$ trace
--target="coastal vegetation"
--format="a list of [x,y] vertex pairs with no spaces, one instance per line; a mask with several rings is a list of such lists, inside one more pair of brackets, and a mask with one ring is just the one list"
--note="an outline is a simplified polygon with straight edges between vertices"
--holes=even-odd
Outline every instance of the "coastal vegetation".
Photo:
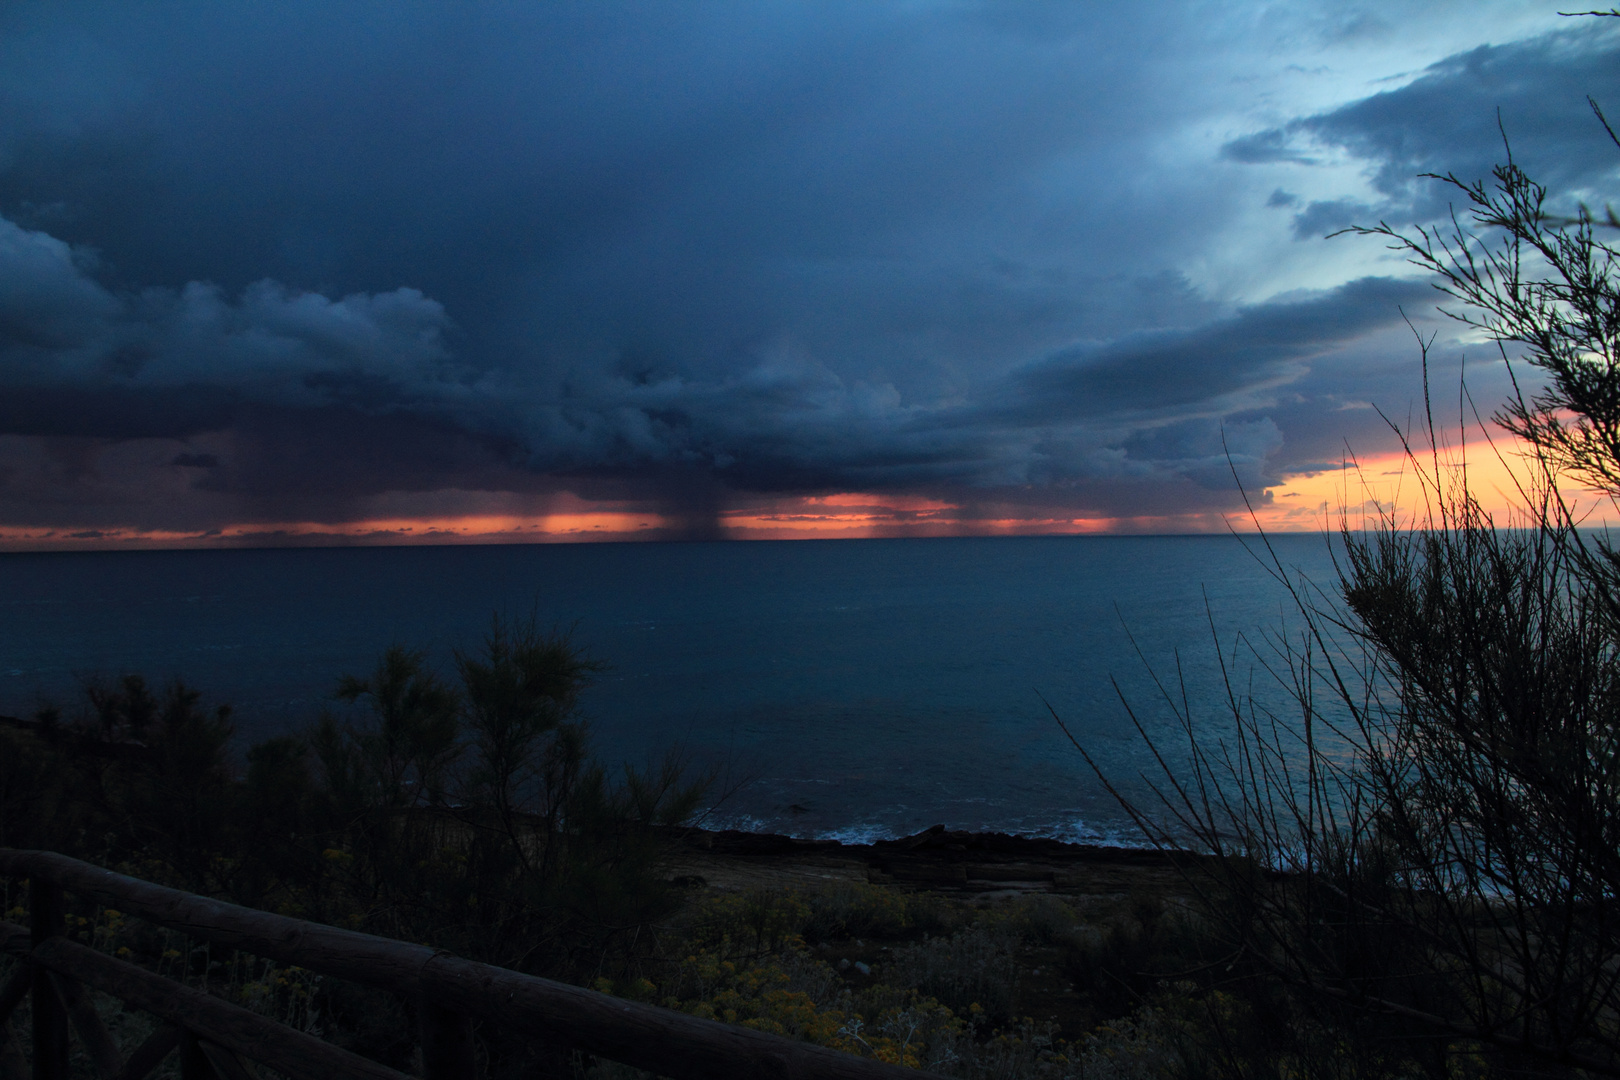
[[[1283,686],[1291,708],[1279,712],[1243,690],[1233,667],[1224,704],[1187,702],[1167,688],[1162,702],[1180,724],[1191,767],[1165,767],[1154,803],[1123,800],[1149,837],[1164,848],[1194,847],[1221,856],[1194,864],[1202,924],[1219,948],[1226,984],[1271,985],[1271,1007],[1290,1032],[1320,1032],[1333,1056],[1310,1070],[1343,1075],[1620,1075],[1620,553],[1607,531],[1586,527],[1594,499],[1615,507],[1620,478],[1620,250],[1603,238],[1620,220],[1582,205],[1564,214],[1510,156],[1488,182],[1436,176],[1462,204],[1448,229],[1400,231],[1385,224],[1350,231],[1382,239],[1434,277],[1464,335],[1497,350],[1515,378],[1515,394],[1489,419],[1518,440],[1483,450],[1518,458],[1518,512],[1505,521],[1487,513],[1468,484],[1467,455],[1447,443],[1426,392],[1422,425],[1401,429],[1407,475],[1423,495],[1417,513],[1367,499],[1341,518],[1338,580],[1324,585],[1295,579],[1261,539],[1261,554],[1295,598],[1295,626],[1252,649],[1253,663]],[[1457,425],[1485,423],[1463,388]],[[1600,127],[1620,148],[1620,139],[1593,101]],[[1418,341],[1426,380],[1432,339]]]
[[[643,933],[675,911],[680,898],[662,870],[663,842],[656,829],[691,818],[708,786],[674,759],[614,773],[592,756],[574,701],[595,668],[565,638],[497,617],[479,649],[455,655],[456,683],[443,682],[418,651],[391,647],[370,674],[341,678],[334,697],[350,709],[324,712],[307,731],[259,742],[233,761],[229,708],[205,706],[200,692],[179,682],[156,690],[137,674],[87,686],[82,705],[69,715],[52,706],[0,733],[0,844],[65,852],[154,881],[290,915],[433,945],[531,973],[567,978],[632,970],[645,952]],[[360,994],[350,1006],[328,993],[327,1016],[373,1041],[392,1026],[396,1044],[405,1036],[396,1005]],[[156,960],[171,951],[147,941]]]
[[[961,1076],[1133,1075],[1156,1070],[1204,1027],[1184,986],[1158,977],[1202,953],[1202,926],[1176,903],[1146,890],[1126,897],[1003,896],[995,901],[851,881],[719,889],[679,872],[679,847],[710,788],[673,759],[612,775],[595,757],[574,705],[596,667],[564,638],[498,619],[477,650],[456,655],[454,681],[440,678],[417,651],[389,648],[370,673],[337,679],[332,708],[303,730],[233,752],[231,714],[179,681],[157,690],[137,674],[86,686],[82,701],[0,727],[0,844],[61,851],[150,880],[282,913],[440,947],[484,961],[884,1060]],[[240,953],[223,952],[101,906],[73,909],[68,928],[77,939],[395,1066],[412,1067],[415,1002]],[[622,1067],[527,1042],[520,1034],[479,1029],[479,1054],[492,1075],[632,1075]],[[127,1050],[152,1032],[151,1020],[102,998],[108,1028]],[[0,1077],[16,1071],[28,1041],[26,1007],[1,1034]],[[6,919],[26,922],[28,897],[22,881],[3,883]]]

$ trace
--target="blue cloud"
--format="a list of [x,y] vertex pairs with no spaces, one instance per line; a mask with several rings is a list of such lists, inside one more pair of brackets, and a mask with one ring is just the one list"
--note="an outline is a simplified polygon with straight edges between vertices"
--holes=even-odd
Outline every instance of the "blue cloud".
[[1587,107],[1588,96],[1620,108],[1620,28],[1589,20],[1534,39],[1502,45],[1484,45],[1436,63],[1407,84],[1323,113],[1233,139],[1221,148],[1224,159],[1247,164],[1286,162],[1314,166],[1339,153],[1363,164],[1373,188],[1385,198],[1378,206],[1347,199],[1315,201],[1294,220],[1297,236],[1311,238],[1354,221],[1429,221],[1446,215],[1449,194],[1422,174],[1455,174],[1466,181],[1489,177],[1491,167],[1504,158],[1506,140],[1518,162],[1554,192],[1616,191],[1615,149]]

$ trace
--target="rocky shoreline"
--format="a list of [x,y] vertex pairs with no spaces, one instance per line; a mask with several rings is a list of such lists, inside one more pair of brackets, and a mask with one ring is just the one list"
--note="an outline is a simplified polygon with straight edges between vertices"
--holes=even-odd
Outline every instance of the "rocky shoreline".
[[1186,853],[1080,844],[997,833],[955,832],[938,825],[910,837],[859,845],[738,831],[680,830],[674,868],[675,880],[684,885],[731,890],[762,886],[813,885],[842,881],[951,893],[976,898],[1045,892],[1077,897],[1117,897],[1148,889],[1161,895],[1188,895],[1187,872],[1203,857]]

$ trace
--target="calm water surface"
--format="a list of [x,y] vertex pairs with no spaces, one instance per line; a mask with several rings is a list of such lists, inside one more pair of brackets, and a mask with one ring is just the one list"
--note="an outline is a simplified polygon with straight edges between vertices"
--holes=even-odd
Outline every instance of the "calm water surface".
[[[326,706],[339,674],[367,672],[381,650],[396,642],[424,648],[446,669],[453,648],[475,646],[494,612],[537,615],[543,625],[565,628],[609,669],[583,699],[604,757],[638,762],[672,744],[754,780],[716,812],[716,823],[848,839],[905,834],[933,823],[1094,839],[1131,840],[1122,815],[1056,727],[1041,700],[1049,701],[1112,774],[1129,783],[1150,765],[1111,679],[1157,731],[1169,730],[1143,662],[1173,677],[1177,659],[1203,723],[1219,727],[1219,681],[1210,618],[1227,652],[1234,639],[1280,625],[1286,594],[1239,541],[1229,537],[1088,537],[100,553],[0,555],[0,712],[29,712],[44,698],[71,704],[83,679],[137,670],[157,679],[179,676],[234,708],[243,741],[297,728]],[[1283,561],[1324,584],[1333,578],[1327,542],[1316,536],[1282,536],[1272,541]]]

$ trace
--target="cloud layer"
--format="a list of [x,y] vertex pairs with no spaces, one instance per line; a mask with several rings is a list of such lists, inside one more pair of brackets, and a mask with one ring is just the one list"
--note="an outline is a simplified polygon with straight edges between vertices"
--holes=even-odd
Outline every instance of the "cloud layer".
[[[1620,37],[1582,26],[1440,56],[1390,90],[1341,75],[1332,108],[1277,118],[1277,97],[1308,58],[1368,66],[1399,28],[1385,12],[1355,23],[1239,10],[1222,21],[1168,8],[1162,20],[1044,5],[493,6],[475,15],[451,5],[410,5],[395,19],[367,5],[22,6],[0,12],[0,526],[209,530],[237,521],[361,521],[397,493],[481,492],[543,508],[567,497],[649,508],[703,536],[728,506],[840,492],[1108,516],[1199,514],[1238,506],[1233,473],[1255,490],[1384,438],[1372,401],[1399,413],[1415,389],[1405,312],[1426,319],[1433,292],[1349,241],[1298,243],[1351,220],[1432,220],[1446,208],[1422,170],[1479,175],[1499,154],[1496,107],[1524,162],[1574,198],[1611,198],[1617,161],[1585,111],[1584,94],[1620,101]],[[1208,267],[1243,258],[1256,281],[1294,264],[1314,287],[1232,291]],[[1259,55],[1272,89],[1252,88]]]
[[[1482,178],[1511,151],[1518,163],[1568,203],[1582,198],[1613,197],[1617,162],[1614,148],[1589,110],[1588,99],[1609,103],[1620,114],[1620,68],[1613,62],[1620,47],[1620,29],[1588,22],[1519,43],[1480,46],[1438,62],[1408,83],[1323,113],[1303,117],[1228,141],[1221,150],[1226,159],[1249,164],[1284,162],[1314,167],[1345,157],[1363,167],[1373,198],[1343,197],[1311,200],[1293,215],[1294,235],[1308,240],[1353,223],[1432,221],[1445,215],[1451,192],[1424,176],[1454,174],[1466,182]],[[1300,201],[1279,189],[1274,196],[1282,206]]]

